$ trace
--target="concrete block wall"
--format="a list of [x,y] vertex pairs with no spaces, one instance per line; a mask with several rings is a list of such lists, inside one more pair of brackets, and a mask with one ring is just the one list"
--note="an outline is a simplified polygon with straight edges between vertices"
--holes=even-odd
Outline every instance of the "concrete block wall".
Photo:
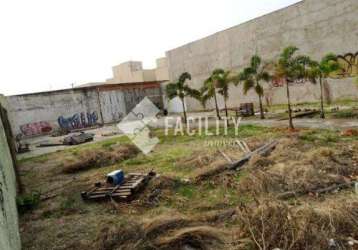
[[[358,0],[324,0],[320,1],[314,0],[305,0],[296,4],[212,35],[166,52],[168,60],[170,81],[174,81],[184,72],[189,72],[192,76],[191,85],[196,88],[200,88],[205,80],[215,68],[221,68],[238,71],[247,66],[252,55],[257,53],[265,60],[273,60],[278,57],[283,48],[292,45],[299,47],[301,53],[306,54],[317,60],[329,52],[341,55],[358,52]],[[342,80],[330,80],[328,84],[334,99],[354,98],[358,100],[358,91],[353,82],[353,77]],[[292,86],[292,101],[301,102],[317,101],[318,97],[317,93],[318,87],[308,83]],[[241,87],[231,87],[228,105],[234,108],[243,102],[257,102],[257,98],[253,91],[244,96]],[[267,97],[275,104],[286,103],[286,96],[283,88],[270,89],[267,85]],[[199,110],[203,107],[195,100],[188,98],[187,103],[189,110]],[[223,107],[223,101],[220,97],[220,106]],[[213,102],[207,106],[213,108]]]
[[87,122],[87,114],[93,115],[94,114],[99,118],[100,111],[98,103],[98,99],[96,91],[89,91],[81,89],[69,89],[71,90],[39,93],[35,94],[12,96],[7,98],[10,108],[9,112],[12,123],[12,130],[15,135],[20,134],[27,136],[32,136],[52,131],[54,129],[59,127],[59,119],[68,119],[77,115],[80,117],[83,113]]
[[127,112],[125,101],[124,93],[121,91],[116,90],[112,90],[110,91],[104,91],[99,93],[100,97],[100,101],[103,118],[103,122],[108,123],[117,122],[121,120]]
[[12,131],[14,135],[21,135],[27,137],[35,136],[48,133],[60,127],[72,130],[90,127],[97,124],[103,124],[118,122],[138,103],[147,95],[158,107],[162,107],[162,97],[160,83],[155,83],[107,85],[102,85],[98,87],[79,88],[14,96],[6,97],[9,104],[9,118],[11,121]]
[[[12,160],[6,137],[2,120],[0,118],[0,250],[21,250],[21,244],[18,223],[18,217],[16,203],[16,181],[13,163]],[[5,98],[0,95],[0,102],[4,107],[5,102]]]

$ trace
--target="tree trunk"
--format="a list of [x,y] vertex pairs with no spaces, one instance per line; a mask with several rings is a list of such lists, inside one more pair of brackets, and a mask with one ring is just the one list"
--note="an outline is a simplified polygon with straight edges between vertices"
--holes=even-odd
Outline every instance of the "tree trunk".
[[184,122],[187,123],[187,118],[186,111],[185,107],[184,98],[181,99],[183,108],[184,119]]
[[220,114],[217,101],[216,89],[214,94],[215,106],[218,119],[221,120]]
[[290,129],[294,129],[293,123],[292,112],[290,98],[289,83],[287,79],[286,80],[286,85],[287,97],[288,107],[289,123],[289,127]]
[[262,97],[259,93],[258,97],[259,95],[259,101],[260,109],[260,113],[261,119],[265,119],[263,107],[262,101]]
[[319,80],[320,84],[320,96],[321,112],[320,116],[322,119],[326,119],[325,118],[324,106],[323,93],[322,78],[320,76]]
[[226,99],[224,98],[225,111],[226,119],[227,126],[229,126],[228,110],[227,108]]

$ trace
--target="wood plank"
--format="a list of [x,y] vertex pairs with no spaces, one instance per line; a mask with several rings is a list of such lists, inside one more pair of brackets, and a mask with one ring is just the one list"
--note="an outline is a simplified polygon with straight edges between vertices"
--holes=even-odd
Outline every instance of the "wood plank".
[[[101,195],[96,195],[92,196],[89,196],[88,199],[94,199],[92,200],[97,199],[102,199],[109,198],[109,196]],[[115,195],[115,197],[119,197],[126,198],[128,197],[125,195],[123,195],[119,194],[121,195]],[[113,198],[113,195],[112,196]]]
[[[112,192],[94,192],[88,195],[100,195],[101,194],[106,195],[110,195]],[[131,192],[126,190],[122,191],[116,190],[118,191],[113,192],[115,193],[129,193]]]

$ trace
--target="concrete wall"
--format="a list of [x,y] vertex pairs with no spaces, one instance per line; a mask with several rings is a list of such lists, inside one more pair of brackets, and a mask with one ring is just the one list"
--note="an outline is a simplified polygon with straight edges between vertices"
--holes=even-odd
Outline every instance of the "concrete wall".
[[131,61],[122,63],[113,67],[112,68],[113,74],[112,78],[106,80],[106,83],[112,84],[115,83],[136,83],[140,82],[163,81],[167,81],[169,78],[167,59],[165,58],[160,58],[156,60],[156,69],[143,69],[142,62],[138,61]]
[[[341,55],[358,52],[358,0],[352,0],[306,0],[296,4],[215,34],[167,52],[169,68],[169,77],[171,81],[176,80],[182,72],[190,72],[192,77],[191,85],[196,88],[202,86],[203,82],[215,68],[221,68],[239,71],[248,64],[252,55],[258,53],[264,60],[274,60],[284,48],[290,45],[294,45],[300,48],[300,52],[310,55],[313,59],[319,59],[326,53],[331,52]],[[343,80],[330,80],[328,84],[330,94],[333,99],[344,98],[358,98],[358,91],[353,82],[353,78]],[[292,97],[294,102],[303,102],[314,101],[318,100],[317,87],[307,83],[292,87]],[[251,92],[247,96],[243,95],[241,87],[231,87],[228,105],[234,107],[243,102],[257,102],[257,97]],[[275,103],[286,103],[284,88],[270,88],[266,86],[268,99]],[[202,109],[201,105],[195,100],[189,99],[187,103],[189,110],[195,110]],[[223,101],[221,97],[220,106],[223,107]]]
[[[4,129],[3,123],[0,118],[0,250],[17,250],[21,249],[21,245],[18,224],[18,219],[16,203],[16,181],[13,164]],[[0,104],[4,105],[5,100],[0,94]]]
[[164,57],[156,60],[156,62],[157,68],[155,69],[156,73],[156,77],[157,81],[168,81],[169,79],[168,62],[166,57]]
[[[74,120],[77,118],[81,119],[84,115],[88,124],[88,119],[87,115],[92,115],[97,116],[96,122],[100,114],[97,95],[97,91],[82,89],[71,89],[65,91],[47,92],[35,94],[12,96],[8,97],[8,100],[10,107],[9,111],[12,122],[12,128],[15,135],[20,134],[27,136],[31,136],[50,132],[59,126],[59,119],[67,121],[62,122],[63,126],[67,126],[65,124],[70,118]],[[79,129],[80,124],[76,123],[76,125]],[[67,125],[71,125],[68,122]]]
[[112,90],[110,91],[106,91],[100,92],[100,99],[102,112],[104,123],[109,123],[119,121],[123,118],[125,114],[127,114],[125,101],[124,94],[122,91]]
[[97,124],[117,122],[121,120],[130,110],[146,96],[147,96],[160,107],[162,107],[162,97],[159,83],[155,82],[151,83],[128,84],[122,85],[105,85],[94,87],[70,89],[58,91],[46,92],[6,97],[9,104],[9,114],[14,135],[30,136],[34,136],[48,133],[60,127],[72,130],[89,127]]

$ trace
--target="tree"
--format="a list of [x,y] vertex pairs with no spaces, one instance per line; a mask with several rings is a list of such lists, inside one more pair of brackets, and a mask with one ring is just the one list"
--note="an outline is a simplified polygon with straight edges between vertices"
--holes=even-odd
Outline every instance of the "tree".
[[206,106],[206,104],[209,99],[214,98],[215,104],[216,113],[219,120],[221,120],[217,99],[217,93],[218,81],[219,77],[218,76],[222,70],[221,69],[217,69],[213,71],[210,77],[205,80],[204,83],[203,87],[201,89],[201,93],[202,97],[201,100],[204,107]]
[[222,95],[224,99],[224,105],[227,124],[228,124],[228,116],[227,101],[229,97],[229,89],[230,83],[232,83],[234,81],[232,77],[230,75],[230,71],[226,71],[222,69],[217,69],[215,72],[215,77],[217,84],[218,93]]
[[323,120],[325,118],[324,107],[323,88],[322,81],[328,78],[330,74],[340,69],[340,65],[337,60],[337,56],[331,53],[323,57],[320,62],[315,61],[311,61],[309,71],[308,69],[308,74],[307,74],[310,81],[315,84],[317,83],[317,78],[320,85],[320,103],[321,109],[320,116]]
[[186,72],[182,74],[176,82],[170,83],[166,86],[166,93],[169,99],[171,100],[175,98],[175,97],[179,97],[182,103],[184,118],[184,122],[187,123],[187,117],[185,105],[185,97],[189,96],[194,98],[198,100],[202,99],[201,98],[200,92],[198,90],[190,88],[187,84],[185,84],[186,80],[191,80],[191,75],[187,72]]
[[274,77],[277,79],[282,79],[286,87],[287,100],[289,119],[289,125],[290,129],[294,129],[292,117],[292,113],[290,95],[290,90],[289,85],[300,80],[306,79],[307,75],[307,68],[309,64],[310,66],[311,61],[309,57],[301,55],[295,55],[299,48],[291,46],[284,49],[280,55],[278,61],[275,65],[275,70]]
[[261,81],[263,81],[268,82],[271,78],[270,74],[268,73],[267,68],[268,64],[262,64],[262,60],[261,59],[258,55],[254,55],[251,59],[250,66],[244,69],[239,75],[238,79],[239,79],[243,82],[243,86],[244,94],[248,94],[247,93],[250,89],[254,89],[259,98],[260,113],[261,119],[265,119],[262,101],[262,97],[264,93],[263,86],[262,88]]

